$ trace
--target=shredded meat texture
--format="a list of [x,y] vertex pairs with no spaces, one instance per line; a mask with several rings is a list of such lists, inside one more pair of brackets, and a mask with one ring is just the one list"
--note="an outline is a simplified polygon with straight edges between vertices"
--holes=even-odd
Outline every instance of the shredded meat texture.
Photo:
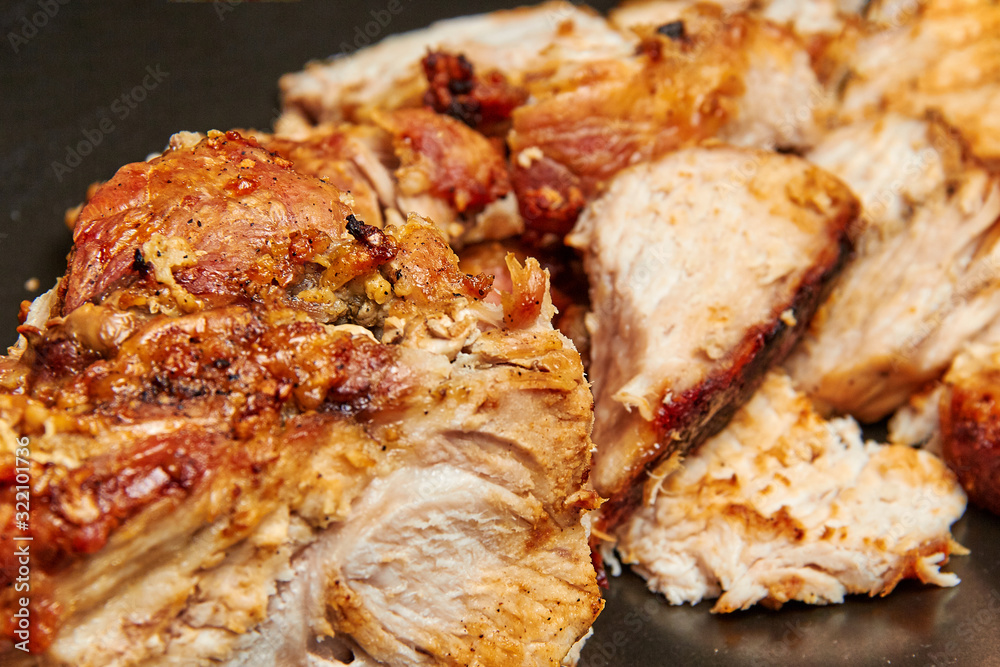
[[754,397],[734,416],[728,427],[687,458],[682,467],[659,482],[655,498],[616,532],[620,554],[674,605],[717,598],[713,612],[731,612],[759,604],[774,608],[794,599],[811,604],[840,603],[846,594],[888,595],[901,580],[911,578],[941,586],[955,586],[959,577],[939,570],[952,553],[967,553],[951,539],[949,528],[965,510],[966,498],[950,470],[933,455],[904,446],[863,442],[858,424],[848,417],[825,422],[783,372],[772,372]]
[[862,216],[851,235],[857,240],[857,255],[818,312],[802,345],[787,363],[795,382],[828,410],[847,412],[864,421],[876,421],[888,415],[927,383],[940,378],[963,345],[985,332],[1000,314],[998,263],[1000,259],[1000,180],[964,151],[960,136],[941,122],[916,120],[892,113],[876,119],[854,123],[835,130],[807,157],[845,180],[864,202]]
[[857,202],[845,185],[800,158],[747,149],[716,147],[683,150],[618,174],[604,195],[588,206],[567,242],[582,251],[591,288],[591,377],[594,383],[596,456],[593,479],[598,492],[612,500],[602,511],[605,522],[615,524],[640,501],[646,474],[660,464],[668,466],[720,428],[759,384],[770,365],[780,361],[801,334],[826,286],[837,273],[849,248],[847,231],[858,212]]
[[[95,192],[81,216],[70,275],[25,312],[22,341],[0,360],[0,444],[10,455],[0,471],[0,525],[15,535],[15,450],[26,437],[31,449],[32,657],[10,649],[2,658],[12,664],[74,665],[201,664],[301,664],[357,658],[358,664],[457,665],[558,664],[588,630],[601,607],[583,516],[600,502],[588,483],[592,403],[580,357],[568,340],[552,328],[548,275],[535,260],[508,259],[509,288],[488,304],[492,278],[465,274],[436,225],[415,215],[379,226],[359,220],[336,187],[295,168],[296,146],[280,145],[294,161],[277,158],[237,134],[181,135],[161,158],[128,167]],[[247,268],[258,247],[274,249],[266,275]],[[17,574],[17,560],[4,548],[0,581],[9,585]],[[13,586],[3,585],[0,603],[8,620],[18,603]],[[102,277],[126,263],[125,273],[90,287],[79,271]],[[224,235],[228,254],[212,256]],[[0,630],[10,639],[16,628],[8,621]],[[240,192],[243,180],[252,180],[257,190]],[[85,252],[97,265],[80,264]]]
[[943,457],[958,477],[971,502],[1000,515],[1000,410],[998,406],[997,389],[1000,378],[1000,345],[995,335],[992,340],[972,344],[956,358],[944,380],[944,388],[939,402]]
[[871,10],[872,19],[847,48],[836,48],[833,58],[845,76],[841,115],[850,120],[869,118],[888,109],[919,118],[930,111],[960,130],[975,155],[992,167],[1000,166],[1000,41],[996,37],[1000,29],[1000,7],[989,0],[928,0],[920,3],[880,2]]

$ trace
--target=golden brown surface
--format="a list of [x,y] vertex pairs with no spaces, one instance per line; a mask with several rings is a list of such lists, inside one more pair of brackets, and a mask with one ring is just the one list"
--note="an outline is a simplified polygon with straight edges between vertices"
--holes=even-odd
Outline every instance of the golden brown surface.
[[[29,437],[32,449],[33,616],[37,621],[32,647],[47,665],[84,665],[240,662],[243,650],[304,665],[310,638],[390,664],[460,665],[475,657],[483,664],[557,664],[591,625],[601,606],[581,515],[598,504],[587,485],[592,407],[579,355],[552,326],[547,274],[534,262],[507,261],[510,284],[499,305],[484,304],[492,279],[465,274],[435,225],[414,215],[379,228],[358,220],[337,189],[234,134],[208,136],[181,135],[161,158],[129,166],[95,192],[77,223],[77,241],[65,286],[40,300],[20,329],[26,341],[0,361],[0,444],[13,452],[19,437]],[[17,569],[7,541],[1,575],[10,584]],[[4,502],[0,522],[14,535],[13,502]],[[13,471],[8,462],[0,495],[13,500]],[[17,605],[13,588],[5,586],[0,606]],[[321,140],[303,149],[313,155],[331,147]],[[302,161],[294,144],[281,147]]]

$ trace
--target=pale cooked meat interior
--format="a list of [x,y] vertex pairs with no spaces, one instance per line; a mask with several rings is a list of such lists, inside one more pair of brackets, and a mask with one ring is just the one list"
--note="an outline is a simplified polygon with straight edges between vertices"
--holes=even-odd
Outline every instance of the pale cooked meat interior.
[[747,149],[716,147],[683,150],[618,174],[604,195],[588,206],[567,242],[583,252],[593,303],[591,367],[596,406],[594,483],[599,492],[615,499],[645,481],[643,471],[666,456],[684,452],[720,427],[763,377],[769,364],[788,350],[827,281],[835,274],[845,249],[846,230],[856,214],[856,201],[843,184],[800,158]]
[[737,413],[726,429],[707,442],[661,485],[653,503],[638,512],[616,532],[620,555],[647,579],[651,589],[661,593],[673,604],[718,598],[712,611],[729,612],[759,604],[775,607],[794,599],[813,604],[841,603],[846,594],[886,595],[905,577],[941,586],[956,586],[958,576],[939,571],[949,554],[965,552],[951,538],[948,527],[962,515],[967,501],[953,474],[935,456],[909,447],[863,442],[858,424],[848,417],[825,421],[782,371],[773,371],[757,394]]

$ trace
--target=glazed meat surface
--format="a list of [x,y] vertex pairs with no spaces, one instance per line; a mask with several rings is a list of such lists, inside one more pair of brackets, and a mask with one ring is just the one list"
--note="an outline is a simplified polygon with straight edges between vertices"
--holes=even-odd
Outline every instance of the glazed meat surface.
[[864,421],[877,421],[907,401],[908,397],[928,382],[940,378],[962,346],[988,328],[1000,313],[998,265],[999,261],[1000,181],[977,161],[963,152],[962,142],[949,127],[933,121],[921,121],[890,113],[875,120],[858,122],[833,131],[806,157],[846,181],[863,202],[863,216],[852,234],[857,240],[857,255],[818,312],[802,345],[787,363],[794,381],[825,408],[849,413]]
[[594,483],[599,493],[612,499],[605,516],[613,522],[617,511],[637,502],[635,495],[646,482],[647,472],[661,462],[668,466],[721,427],[760,382],[769,366],[783,357],[808,321],[825,285],[837,272],[848,248],[847,231],[857,212],[857,202],[843,183],[799,158],[748,149],[717,147],[683,150],[618,174],[604,195],[587,208],[567,242],[582,251],[591,287],[591,366],[596,408]]
[[717,598],[713,612],[729,612],[760,604],[774,608],[794,599],[811,604],[840,603],[846,594],[887,595],[902,579],[913,578],[940,586],[955,586],[959,578],[939,570],[951,553],[966,553],[951,538],[948,527],[964,513],[966,498],[950,470],[935,456],[910,447],[863,442],[858,424],[849,417],[825,421],[782,371],[774,371],[725,429],[685,460],[683,468],[664,479],[653,501],[617,531],[619,551],[672,605]]
[[[11,463],[19,437],[31,441],[33,653],[46,665],[227,664],[306,664],[311,660],[400,665],[557,665],[589,628],[601,607],[583,517],[599,500],[588,484],[592,403],[578,353],[553,327],[547,275],[534,260],[508,263],[509,284],[496,305],[484,302],[490,279],[466,275],[434,224],[417,216],[388,222],[383,230],[357,219],[344,194],[235,133],[177,137],[163,156],[127,167],[95,193],[80,215],[68,275],[27,313],[22,342],[0,361],[0,441]],[[2,476],[4,534],[14,534],[12,462]],[[5,549],[2,576],[10,584],[17,566]],[[1,605],[9,611],[17,604],[13,587],[5,586]],[[11,650],[3,659],[16,665],[33,659]]]

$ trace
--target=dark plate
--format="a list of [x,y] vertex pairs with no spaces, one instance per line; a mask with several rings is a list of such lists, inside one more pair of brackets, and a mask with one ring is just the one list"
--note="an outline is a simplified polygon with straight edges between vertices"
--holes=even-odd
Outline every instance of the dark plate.
[[[299,69],[307,60],[331,54],[369,39],[416,28],[440,18],[501,8],[506,2],[426,2],[422,0],[376,0],[367,3],[325,2],[242,3],[232,0],[198,3],[85,3],[81,0],[5,1],[0,13],[0,303],[0,344],[14,343],[18,302],[38,295],[24,286],[33,277],[44,291],[64,270],[71,237],[62,221],[65,209],[80,202],[89,183],[111,177],[118,167],[162,148],[172,131],[268,127],[277,113],[277,79],[282,73]],[[842,605],[820,608],[790,605],[778,613],[758,610],[721,617],[708,614],[709,604],[673,608],[646,591],[640,578],[628,573],[612,581],[607,606],[585,651],[584,665],[756,665],[789,664],[1000,665],[1000,519],[972,510],[955,528],[956,538],[972,549],[972,555],[954,559],[949,567],[964,579],[959,587],[945,590],[906,584],[886,599],[853,599]],[[605,9],[612,3],[591,3]]]

